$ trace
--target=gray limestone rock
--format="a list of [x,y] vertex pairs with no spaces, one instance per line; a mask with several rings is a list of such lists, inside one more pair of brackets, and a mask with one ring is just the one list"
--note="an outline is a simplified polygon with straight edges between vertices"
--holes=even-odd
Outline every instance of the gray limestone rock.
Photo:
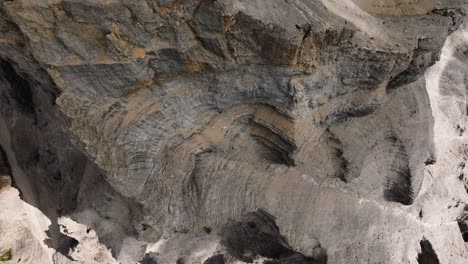
[[[0,0],[0,175],[10,175],[13,188],[5,177],[1,184],[14,191],[3,198],[18,205],[23,202],[40,210],[42,223],[21,233],[47,241],[33,240],[41,250],[10,246],[13,255],[40,254],[41,263],[337,263],[467,263],[466,225],[468,141],[466,137],[468,74],[468,2],[461,0],[422,1],[318,0],[105,0]],[[0,229],[16,225],[0,217]],[[0,246],[9,246],[13,238],[1,238]],[[20,190],[22,201],[15,197],[14,187]]]

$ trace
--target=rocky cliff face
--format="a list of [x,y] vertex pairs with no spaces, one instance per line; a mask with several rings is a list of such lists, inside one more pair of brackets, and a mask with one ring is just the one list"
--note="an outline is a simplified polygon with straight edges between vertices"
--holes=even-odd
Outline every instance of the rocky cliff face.
[[0,226],[3,236],[0,240],[0,259],[14,263],[318,263],[467,263],[468,211],[467,179],[468,141],[466,137],[468,74],[468,2],[461,0],[432,1],[302,0],[0,0],[0,173],[2,177]]

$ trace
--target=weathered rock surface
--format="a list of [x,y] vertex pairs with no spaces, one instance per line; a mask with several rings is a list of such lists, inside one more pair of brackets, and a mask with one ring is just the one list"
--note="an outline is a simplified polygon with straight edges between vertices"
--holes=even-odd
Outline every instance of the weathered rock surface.
[[[21,192],[21,200],[41,211],[41,229],[25,229],[34,236],[42,251],[11,246],[12,238],[1,239],[0,246],[12,249],[12,256],[42,254],[41,263],[297,263],[467,263],[468,253],[463,234],[468,232],[466,183],[468,151],[466,134],[468,75],[468,41],[467,2],[462,0],[431,1],[307,0],[105,0],[0,0],[0,143],[2,147],[0,166]],[[0,230],[15,223],[0,219]],[[22,258],[23,263],[33,263],[33,259]]]

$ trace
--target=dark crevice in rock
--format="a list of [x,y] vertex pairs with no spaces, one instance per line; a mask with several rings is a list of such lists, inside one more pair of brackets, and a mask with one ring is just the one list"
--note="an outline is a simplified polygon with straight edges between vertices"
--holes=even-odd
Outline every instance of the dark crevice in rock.
[[18,74],[10,63],[5,60],[0,60],[0,76],[6,80],[10,85],[10,93],[12,97],[18,105],[21,112],[30,116],[35,113],[34,108],[33,96],[29,82],[23,78]]
[[319,261],[315,261],[314,259],[306,257],[300,254],[294,254],[294,255],[277,260],[268,260],[263,263],[266,264],[324,264],[327,262],[323,260]]
[[154,259],[157,257],[156,253],[148,253],[143,257],[144,258],[137,263],[142,264],[158,264],[158,262]]
[[427,166],[430,165],[434,165],[436,162],[436,158],[432,155],[425,161],[425,165]]
[[233,221],[224,226],[220,233],[222,239],[221,243],[226,249],[229,254],[237,259],[251,264],[259,256],[271,259],[275,261],[270,263],[296,263],[311,264],[326,263],[327,259],[326,253],[324,249],[316,250],[317,254],[313,256],[305,256],[300,253],[293,250],[289,245],[284,237],[280,233],[279,227],[276,225],[274,217],[265,211],[261,209],[255,212],[247,214],[238,221]]
[[462,237],[464,241],[464,242],[468,242],[468,233],[464,233],[463,232]]
[[7,156],[3,148],[0,145],[0,175],[11,175],[12,173],[12,171],[9,163],[8,160]]
[[[56,239],[58,241],[53,242],[51,238],[44,240],[44,243],[48,246],[53,248],[58,252],[69,259],[73,261],[75,260],[69,255],[71,251],[72,251],[76,248],[79,243],[79,241],[72,237],[66,235],[62,233],[60,233]],[[51,236],[50,232],[48,236]]]
[[440,48],[435,52],[430,52],[422,50],[418,50],[414,51],[413,57],[407,68],[390,81],[387,87],[388,90],[395,89],[402,86],[407,85],[414,82],[419,79],[426,69],[431,66],[434,65],[437,60],[439,60],[440,54]]
[[252,137],[264,147],[267,151],[260,151],[260,154],[264,154],[264,158],[274,163],[283,164],[289,166],[295,166],[296,163],[294,155],[297,150],[295,143],[288,139],[278,131],[274,131],[274,126],[270,124],[261,124],[250,119],[245,122],[249,123],[247,125],[252,127],[251,132]]
[[340,162],[340,169],[341,173],[338,176],[339,179],[346,183],[348,182],[348,179],[346,178],[348,170],[348,161],[344,158],[343,153],[344,152],[340,149],[336,149],[336,154]]
[[417,260],[419,264],[440,264],[439,260],[437,255],[433,249],[432,245],[429,240],[424,239],[420,241],[421,251],[418,255]]
[[465,205],[465,207],[462,215],[458,220],[458,226],[460,230],[462,237],[465,242],[468,242],[468,205]]
[[[458,174],[458,176],[459,180],[460,180],[464,181],[465,179],[464,168],[465,170],[466,165],[465,161],[463,161],[459,163],[458,166],[457,170],[459,171]],[[465,188],[467,187],[466,185]]]
[[[12,170],[10,164],[9,164],[7,155],[1,145],[0,146],[0,189],[7,187],[12,186],[16,187],[13,178],[11,177],[12,173]],[[21,198],[21,194],[20,192],[20,196]]]
[[210,227],[205,227],[207,226],[203,227],[203,231],[207,234],[211,234],[212,230],[212,228]]
[[254,136],[254,139],[258,142],[261,149],[259,152],[263,158],[273,163],[280,164],[288,165],[289,166],[293,166],[295,161],[291,159],[288,154],[286,154],[277,148],[275,144],[270,141],[266,140],[264,139],[266,138],[258,137]]
[[466,221],[467,220],[460,220],[459,219],[458,224],[463,240],[466,242],[468,242],[468,227]]
[[218,255],[216,255],[209,258],[205,261],[204,262],[203,264],[224,264],[226,263],[224,255],[220,254]]

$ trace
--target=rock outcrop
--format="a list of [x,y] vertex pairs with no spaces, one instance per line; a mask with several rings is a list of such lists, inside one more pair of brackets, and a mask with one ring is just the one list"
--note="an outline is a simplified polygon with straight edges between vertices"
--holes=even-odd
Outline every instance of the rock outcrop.
[[[42,263],[251,263],[466,263],[468,254],[463,235],[466,226],[468,141],[466,137],[468,74],[468,2],[461,0],[432,1],[306,0],[16,0],[0,0],[0,163],[0,174],[12,175],[13,187],[7,182],[4,188],[21,193],[9,199],[40,210],[41,216],[28,215],[42,224],[22,232],[34,237],[39,249],[10,246],[12,238],[0,239],[0,250],[11,250],[12,261],[35,262],[22,256],[40,254]],[[0,215],[0,230],[16,224]]]

